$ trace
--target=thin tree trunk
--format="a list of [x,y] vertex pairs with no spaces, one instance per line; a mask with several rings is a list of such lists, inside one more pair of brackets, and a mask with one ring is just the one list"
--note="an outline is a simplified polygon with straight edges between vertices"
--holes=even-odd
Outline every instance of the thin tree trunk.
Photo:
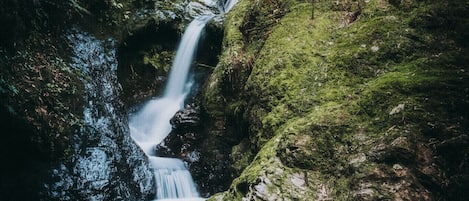
[[315,5],[315,0],[311,0],[312,9],[311,18],[312,19],[314,19],[314,15]]

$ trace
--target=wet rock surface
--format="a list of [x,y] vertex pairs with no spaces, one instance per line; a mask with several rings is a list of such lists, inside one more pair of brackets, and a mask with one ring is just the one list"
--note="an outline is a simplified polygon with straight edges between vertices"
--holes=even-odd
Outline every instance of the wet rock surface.
[[[233,168],[231,166],[232,162],[228,154],[232,149],[227,149],[227,144],[230,139],[226,139],[223,141],[214,141],[212,137],[208,138],[214,131],[208,131],[205,122],[205,118],[203,112],[197,104],[198,100],[192,99],[193,103],[187,104],[185,108],[177,112],[171,120],[173,129],[163,142],[156,147],[156,152],[157,156],[180,158],[187,164],[190,171],[195,182],[199,187],[199,191],[202,197],[207,197],[228,188],[232,175]],[[215,132],[221,132],[219,130]]]
[[82,71],[85,76],[83,80],[85,87],[84,125],[73,137],[72,154],[71,160],[67,162],[68,168],[62,164],[51,170],[50,179],[44,187],[43,199],[51,200],[145,200],[154,197],[155,182],[152,171],[145,155],[130,138],[126,114],[120,97],[121,89],[117,82],[115,48],[112,39],[103,42],[86,33],[76,30],[72,30],[68,37],[74,49],[73,66]]
[[156,147],[157,153],[158,156],[171,157],[176,157],[188,162],[193,162],[199,159],[192,156],[197,156],[201,148],[198,146],[203,138],[202,128],[199,115],[200,115],[200,109],[193,104],[188,104],[185,108],[177,112],[174,116],[170,121],[172,126],[172,130],[162,143]]
[[191,104],[186,106],[183,110],[178,111],[170,121],[173,131],[178,132],[178,131],[191,130],[197,131],[197,129],[200,129],[201,122],[200,121],[200,108],[194,105],[195,104]]

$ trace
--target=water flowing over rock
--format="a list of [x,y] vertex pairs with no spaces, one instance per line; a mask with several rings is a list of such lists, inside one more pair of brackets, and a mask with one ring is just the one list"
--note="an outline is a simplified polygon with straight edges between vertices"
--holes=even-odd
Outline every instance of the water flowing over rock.
[[190,90],[191,83],[189,77],[189,70],[192,65],[193,59],[202,31],[206,24],[214,15],[204,15],[196,18],[188,25],[179,45],[170,73],[167,85],[164,93],[161,98],[149,101],[138,113],[131,117],[130,126],[132,135],[134,139],[145,152],[148,156],[154,169],[154,174],[157,182],[156,187],[157,194],[155,199],[199,199],[199,194],[190,174],[183,162],[178,159],[170,158],[155,157],[155,146],[165,139],[171,129],[170,120],[177,111],[183,107],[185,98]]
[[186,81],[189,77],[189,69],[192,64],[192,59],[202,30],[206,23],[212,17],[208,16],[195,19],[188,27],[187,30],[182,39],[171,70],[166,88],[163,97],[150,101],[135,115],[131,117],[130,127],[131,129],[132,135],[139,145],[143,148],[146,153],[152,153],[153,146],[163,140],[171,130],[170,120],[177,111],[183,107],[184,100],[190,89],[191,83]]
[[84,112],[84,125],[74,136],[73,156],[69,169],[62,165],[52,170],[52,181],[57,180],[45,186],[48,193],[45,197],[49,200],[145,200],[154,196],[154,188],[155,182],[148,162],[144,154],[131,139],[122,102],[119,98],[120,88],[117,82],[116,70],[117,66],[113,40],[109,39],[103,42],[86,33],[73,29],[68,36],[74,52],[73,65],[82,71],[86,90]]
[[[169,66],[169,59],[173,60],[174,47],[177,43],[175,36],[179,35],[176,26],[180,22],[170,21],[166,22],[156,21],[151,23],[143,29],[137,32],[124,42],[118,59],[122,60],[130,58],[127,53],[144,54],[139,60],[149,61],[150,65],[135,63],[126,61],[124,66],[119,66],[119,80],[133,79],[134,81],[123,83],[127,105],[132,105],[146,99],[151,96],[155,96],[159,91],[166,90],[152,83],[156,81],[160,83],[172,79],[166,76]],[[201,130],[203,126],[194,121],[201,118],[201,114],[198,107],[187,107],[181,111],[177,112],[185,103],[181,103],[172,109],[168,106],[182,100],[173,101],[162,97],[153,99],[143,106],[148,112],[136,112],[132,110],[131,120],[136,125],[141,124],[147,119],[151,119],[153,115],[165,111],[169,111],[164,120],[160,120],[161,124],[146,125],[144,130],[148,131],[154,128],[161,128],[162,123],[166,125],[164,129],[161,129],[157,132],[169,134],[167,138],[159,137],[148,144],[144,143],[145,136],[133,134],[133,138],[143,146],[145,151],[155,152],[156,156],[173,157],[183,159],[189,167],[191,172],[208,176],[204,171],[205,167],[196,168],[194,163],[200,158],[200,151],[203,147],[201,141],[205,132]],[[214,16],[210,13],[222,13],[220,9],[216,9],[217,4],[223,5],[224,1],[215,2],[209,1],[191,1],[186,7],[186,19],[192,18],[190,12],[199,17],[200,13],[190,11],[196,8],[190,6],[199,5],[202,13],[209,13],[213,17],[207,25],[205,34],[201,35],[201,44],[197,48],[195,62],[189,62],[196,67],[194,74],[190,76],[191,81],[190,85],[182,85],[188,96],[196,96],[198,88],[204,85],[207,74],[211,71],[211,67],[216,65],[218,61],[217,56],[221,48],[221,42],[223,35],[221,21],[221,15]],[[135,126],[131,123],[131,131],[135,134]],[[144,48],[153,44],[151,51]],[[169,2],[159,1],[160,6]],[[170,119],[177,111],[176,118]],[[139,78],[139,75],[145,75],[144,79]],[[198,182],[210,183],[203,180],[198,180]],[[133,44],[141,42],[142,46]],[[134,72],[140,74],[134,77]],[[136,48],[146,46],[140,50]],[[219,185],[213,182],[214,187]],[[142,118],[137,120],[139,114]],[[140,70],[144,68],[150,71]],[[142,87],[135,87],[137,84]],[[194,91],[189,92],[189,88]],[[126,54],[122,54],[125,50]]]
[[[226,0],[222,6],[223,10],[223,12],[229,12],[238,2],[238,0]],[[222,0],[221,2],[223,2]]]
[[198,0],[196,1],[190,1],[186,8],[186,13],[193,18],[200,16],[207,15],[213,15],[213,13],[216,13],[217,7],[217,2],[212,0]]

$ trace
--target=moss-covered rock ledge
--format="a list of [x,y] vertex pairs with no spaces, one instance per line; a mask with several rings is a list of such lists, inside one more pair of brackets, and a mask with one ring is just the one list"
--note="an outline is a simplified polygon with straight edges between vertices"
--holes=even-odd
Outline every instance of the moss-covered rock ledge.
[[[468,47],[469,3],[465,1],[365,0],[315,1],[313,18],[311,1],[277,0],[268,1],[243,0],[226,16],[224,41],[221,59],[206,85],[204,97],[204,107],[211,119],[211,140],[225,139],[222,144],[232,147],[230,152],[233,182],[228,190],[214,196],[209,200],[466,200],[468,196],[469,174],[469,66]],[[221,150],[230,150],[212,143],[212,147]]]

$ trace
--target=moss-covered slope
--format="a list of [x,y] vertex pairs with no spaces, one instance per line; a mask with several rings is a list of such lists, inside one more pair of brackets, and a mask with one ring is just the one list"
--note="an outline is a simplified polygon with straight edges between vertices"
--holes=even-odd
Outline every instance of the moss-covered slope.
[[[467,32],[469,3],[462,1],[443,2],[437,1],[391,1],[381,0],[359,1],[316,1],[313,20],[311,1],[268,1],[242,0],[226,18],[224,48],[221,61],[213,73],[206,87],[204,101],[207,112],[213,120],[213,129],[223,131],[212,139],[231,139],[232,151],[231,155],[234,180],[229,190],[212,198],[226,200],[455,200],[463,200],[467,197],[468,171],[468,118],[469,94],[468,67]],[[245,125],[247,129],[240,129],[235,125]]]

